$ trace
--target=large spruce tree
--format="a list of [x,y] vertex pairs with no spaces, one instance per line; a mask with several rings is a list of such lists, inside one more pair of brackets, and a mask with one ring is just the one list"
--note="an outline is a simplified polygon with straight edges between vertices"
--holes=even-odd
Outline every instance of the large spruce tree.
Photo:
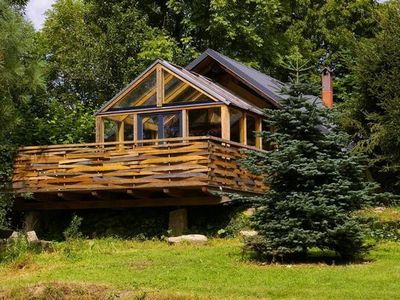
[[301,76],[297,76],[295,80],[287,86],[283,103],[284,107],[278,110],[270,109],[265,110],[267,130],[262,133],[264,141],[270,145],[270,150],[266,152],[250,151],[242,164],[254,173],[262,175],[269,190],[262,195],[251,199],[256,209],[253,219],[255,228],[259,233],[256,238],[248,241],[248,246],[266,258],[276,260],[306,255],[310,248],[318,248],[322,250],[333,250],[344,258],[348,259],[361,253],[366,249],[363,239],[363,229],[351,213],[367,204],[377,201],[375,191],[376,185],[367,182],[364,176],[365,165],[363,157],[351,154],[348,136],[334,124],[331,110],[324,108],[319,99],[305,95],[310,86],[301,83]]

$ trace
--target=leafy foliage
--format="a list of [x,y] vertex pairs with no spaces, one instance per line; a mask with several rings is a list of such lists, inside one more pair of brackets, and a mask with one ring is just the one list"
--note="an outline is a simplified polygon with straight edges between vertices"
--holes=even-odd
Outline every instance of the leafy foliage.
[[42,64],[38,58],[35,45],[34,31],[31,25],[24,20],[18,9],[13,7],[6,1],[0,0],[0,112],[0,227],[5,227],[8,223],[6,214],[12,200],[12,196],[10,190],[9,180],[12,173],[11,165],[12,155],[15,149],[15,130],[24,124],[24,117],[21,108],[32,102],[32,95],[43,88],[43,82],[41,76]]
[[386,4],[380,12],[379,23],[381,30],[374,38],[365,41],[360,45],[355,66],[352,75],[357,87],[357,92],[354,98],[343,105],[341,121],[353,136],[356,143],[356,150],[365,153],[369,156],[372,174],[388,190],[399,192],[400,188],[398,184],[400,172],[400,92],[397,85],[400,80],[400,59],[398,54],[400,50],[400,4],[397,0]]
[[309,249],[316,247],[322,250],[333,250],[345,258],[351,258],[361,253],[366,249],[363,240],[363,232],[361,226],[351,212],[378,200],[378,195],[374,193],[377,186],[365,180],[364,172],[366,167],[365,158],[359,155],[354,155],[350,152],[348,136],[333,123],[332,113],[311,97],[303,93],[304,89],[310,87],[301,83],[301,77],[297,76],[286,90],[287,96],[284,102],[284,108],[280,110],[266,109],[266,126],[271,129],[263,133],[263,139],[273,147],[269,152],[250,152],[242,164],[256,174],[262,174],[269,189],[264,195],[252,199],[257,209],[253,219],[256,230],[260,231],[257,240],[249,242],[248,246],[263,255],[273,260],[306,254]]
[[[322,64],[329,64],[336,67],[335,73],[342,93],[352,89],[346,85],[351,85],[345,78],[352,63],[350,59],[355,50],[358,41],[362,38],[371,37],[376,29],[375,14],[378,4],[373,0],[342,1],[338,0],[299,1],[285,0],[252,0],[248,1],[220,0],[199,0],[195,1],[177,0],[168,0],[168,6],[173,12],[174,24],[173,31],[169,31],[176,40],[185,40],[196,49],[212,48],[247,63],[283,80],[287,80],[288,73],[280,64],[282,57],[292,54],[297,49],[316,66]],[[338,98],[343,98],[338,94]]]
[[146,13],[138,9],[134,3],[130,4],[107,1],[57,0],[48,15],[40,39],[44,55],[49,65],[49,74],[48,83],[49,93],[60,101],[70,104],[82,103],[93,108],[97,107],[107,101],[148,66],[149,62],[157,58],[165,58],[171,60],[177,60],[182,54],[174,39],[166,35],[160,29],[150,26]]

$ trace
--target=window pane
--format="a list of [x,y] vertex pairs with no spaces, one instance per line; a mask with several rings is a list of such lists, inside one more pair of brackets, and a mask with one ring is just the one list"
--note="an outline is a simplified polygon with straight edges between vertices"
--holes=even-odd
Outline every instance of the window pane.
[[132,90],[123,98],[115,105],[111,109],[119,109],[128,108],[136,106],[156,106],[156,72],[154,71],[137,86]]
[[142,118],[143,132],[142,138],[143,140],[152,139],[157,139],[159,138],[158,129],[158,116],[156,115],[152,115],[154,116],[146,116]]
[[232,141],[240,143],[241,121],[243,114],[240,110],[230,108],[230,121],[231,139]]
[[170,113],[162,114],[146,115],[142,117],[143,130],[142,135],[142,139],[159,139],[168,138],[181,137],[181,116],[180,112],[178,113]]
[[162,137],[167,138],[181,137],[181,129],[180,114],[167,114],[159,117],[163,117],[164,136]]
[[247,145],[251,146],[255,146],[256,144],[256,137],[255,133],[256,127],[256,121],[254,117],[250,115],[247,115],[246,120],[247,118]]
[[212,102],[212,100],[208,97],[202,93],[201,93],[189,85],[167,72],[163,70],[164,74],[164,104],[175,104],[191,102]]
[[124,141],[133,141],[133,117],[134,116],[130,115],[124,120]]
[[114,121],[105,119],[104,122],[104,141],[107,142],[113,142],[117,141],[116,137],[117,131],[117,123]]
[[202,109],[190,110],[188,111],[189,119],[189,136],[212,136],[221,137],[221,121],[220,108],[211,108],[207,109]]

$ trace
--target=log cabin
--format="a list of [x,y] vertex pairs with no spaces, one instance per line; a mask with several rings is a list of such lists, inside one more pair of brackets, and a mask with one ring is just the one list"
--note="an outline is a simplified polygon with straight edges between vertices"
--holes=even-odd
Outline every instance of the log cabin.
[[263,141],[257,133],[262,130],[263,108],[280,108],[282,82],[227,57],[209,48],[184,68],[162,60],[157,60],[121,91],[99,109],[95,115],[96,129],[96,139],[95,143],[40,146],[29,146],[20,148],[14,163],[13,189],[18,196],[15,205],[15,209],[25,211],[68,209],[119,208],[165,206],[217,205],[231,200],[220,192],[230,192],[254,194],[261,193],[266,189],[261,178],[249,173],[239,165],[238,160],[244,155],[242,150],[264,151]]

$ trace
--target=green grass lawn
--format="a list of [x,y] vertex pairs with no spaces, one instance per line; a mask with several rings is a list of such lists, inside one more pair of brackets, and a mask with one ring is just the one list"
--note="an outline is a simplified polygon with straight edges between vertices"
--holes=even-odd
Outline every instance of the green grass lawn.
[[400,244],[392,243],[380,244],[369,256],[370,261],[366,263],[335,266],[322,264],[274,265],[261,265],[246,260],[242,255],[240,241],[216,239],[204,246],[182,245],[171,246],[164,242],[152,242],[122,241],[111,239],[56,244],[55,252],[36,254],[24,257],[15,262],[0,267],[0,296],[14,298],[26,296],[28,286],[53,284],[52,289],[62,286],[96,287],[102,294],[110,296],[125,296],[134,299],[140,299],[140,295],[148,294],[146,299],[257,299],[394,299],[400,297]]

